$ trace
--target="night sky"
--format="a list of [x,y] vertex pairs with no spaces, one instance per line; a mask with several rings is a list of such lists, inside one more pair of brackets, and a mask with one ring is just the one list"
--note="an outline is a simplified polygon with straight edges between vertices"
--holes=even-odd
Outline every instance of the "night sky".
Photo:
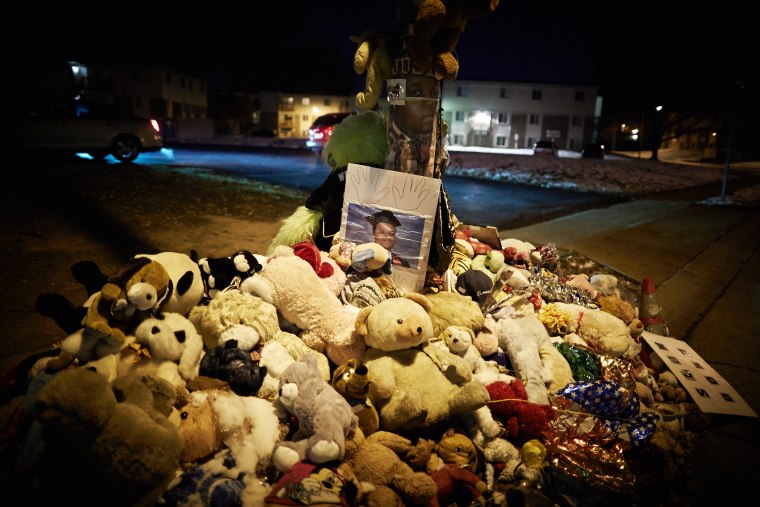
[[[78,59],[84,62],[108,61],[167,64],[208,80],[210,92],[225,90],[270,90],[351,94],[361,89],[364,80],[352,71],[354,45],[348,37],[368,29],[394,31],[396,0],[330,0],[318,2],[198,1],[132,0],[128,2],[97,2],[80,12],[73,10],[78,4],[22,5],[16,19],[21,35],[6,30],[1,37],[7,54],[16,51],[26,60],[51,58]],[[496,80],[598,85],[608,103],[640,108],[668,97],[718,97],[721,102],[732,102],[732,83],[739,76],[755,90],[758,74],[754,21],[735,0],[704,6],[690,2],[589,0],[502,0],[496,12],[488,17],[469,21],[457,47],[461,79]]]

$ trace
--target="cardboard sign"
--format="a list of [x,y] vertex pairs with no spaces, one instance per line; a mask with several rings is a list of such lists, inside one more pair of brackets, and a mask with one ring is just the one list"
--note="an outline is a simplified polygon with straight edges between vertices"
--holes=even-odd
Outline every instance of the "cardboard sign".
[[[392,267],[391,279],[401,289],[416,292],[421,291],[424,284],[435,216],[441,191],[441,179],[433,178],[349,163],[347,172],[340,232],[341,237],[356,244],[376,242],[386,247],[397,261]],[[385,222],[381,230],[376,227],[377,222]],[[374,234],[382,234],[379,240]]]
[[703,412],[754,417],[759,416],[725,379],[705,361],[684,341],[651,333],[644,331],[642,336],[652,350],[676,377],[680,383]]

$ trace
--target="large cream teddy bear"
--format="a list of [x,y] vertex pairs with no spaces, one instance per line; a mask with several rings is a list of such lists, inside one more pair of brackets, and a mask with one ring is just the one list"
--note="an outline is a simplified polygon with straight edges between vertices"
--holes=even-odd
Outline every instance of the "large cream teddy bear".
[[430,304],[425,295],[410,293],[403,297],[387,299],[373,306],[363,308],[356,319],[356,330],[367,346],[364,358],[370,380],[368,397],[377,408],[380,416],[380,429],[388,431],[399,432],[415,430],[442,422],[450,417],[471,412],[483,407],[490,399],[484,384],[472,380],[472,372],[462,358],[428,341],[433,337],[433,326],[429,314]]
[[354,323],[359,310],[356,306],[341,303],[340,299],[323,284],[309,263],[295,255],[291,246],[279,245],[273,251],[263,270],[242,282],[240,291],[255,295],[272,304],[284,319],[300,329],[299,336],[309,347],[318,352],[323,353],[335,364],[342,364],[353,358],[361,358],[365,348],[364,342],[354,333]]
[[575,323],[574,328],[570,330],[578,335],[592,348],[613,357],[621,357],[632,360],[641,350],[641,345],[632,338],[629,326],[621,319],[600,309],[594,309],[572,303],[554,302],[553,305],[570,316],[570,320]]

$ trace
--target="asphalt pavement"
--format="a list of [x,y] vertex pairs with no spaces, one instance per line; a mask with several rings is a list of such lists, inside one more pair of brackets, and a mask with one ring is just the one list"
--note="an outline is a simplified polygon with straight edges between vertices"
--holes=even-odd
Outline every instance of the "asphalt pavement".
[[[693,192],[655,199],[641,199],[578,213],[501,233],[502,238],[513,237],[536,244],[554,243],[560,252],[576,252],[633,280],[653,279],[669,337],[683,341],[727,381],[756,414],[760,412],[760,383],[756,376],[760,370],[760,353],[757,339],[760,334],[760,209],[697,204],[700,198],[709,196]],[[723,414],[709,414],[710,425],[708,431],[699,434],[688,460],[695,489],[687,505],[740,505],[756,494],[756,472],[760,467],[760,419],[754,416]]]

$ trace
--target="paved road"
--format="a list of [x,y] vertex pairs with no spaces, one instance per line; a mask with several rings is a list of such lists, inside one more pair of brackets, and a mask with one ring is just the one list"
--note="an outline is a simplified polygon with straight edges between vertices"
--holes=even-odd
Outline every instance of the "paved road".
[[[454,212],[459,220],[465,223],[489,225],[505,230],[548,219],[578,210],[604,206],[624,200],[615,196],[550,189],[446,175],[444,179],[444,185],[451,198]],[[191,170],[202,170],[208,173],[263,182],[310,192],[322,184],[328,173],[328,166],[314,153],[299,149],[283,149],[262,147],[206,146],[175,147],[161,152],[141,154],[135,164],[157,167],[170,167]],[[483,206],[483,203],[509,203],[508,206]]]

